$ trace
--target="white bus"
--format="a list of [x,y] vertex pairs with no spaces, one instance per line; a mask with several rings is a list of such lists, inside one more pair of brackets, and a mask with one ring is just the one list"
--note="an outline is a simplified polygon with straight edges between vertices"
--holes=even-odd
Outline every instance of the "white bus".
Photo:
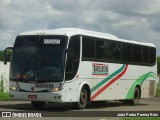
[[[34,108],[42,108],[47,102],[72,102],[78,109],[84,109],[89,102],[95,101],[118,100],[136,105],[138,104],[140,98],[148,98],[155,95],[156,87],[157,70],[156,57],[156,46],[150,43],[145,43],[120,39],[113,35],[97,32],[79,29],[69,28],[60,28],[62,29],[43,30],[24,32],[17,36],[13,49],[12,59],[10,65],[10,95],[14,101],[15,100],[31,101]],[[5,54],[7,50],[12,48],[7,48],[6,47]],[[6,58],[4,62],[6,65]]]

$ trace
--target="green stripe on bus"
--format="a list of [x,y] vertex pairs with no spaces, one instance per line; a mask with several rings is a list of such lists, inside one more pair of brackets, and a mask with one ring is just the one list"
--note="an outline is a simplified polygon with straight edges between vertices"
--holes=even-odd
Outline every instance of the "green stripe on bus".
[[156,79],[156,75],[152,72],[150,72],[145,74],[144,74],[137,79],[131,87],[128,92],[126,96],[126,99],[132,99],[133,98],[133,94],[135,87],[135,85],[139,84],[141,87],[143,83],[146,79],[151,78],[152,78]]
[[126,65],[124,64],[123,63],[122,67],[110,75],[106,78],[100,82],[95,86],[91,89],[91,92],[93,92],[101,86],[111,79],[118,74],[124,69]]

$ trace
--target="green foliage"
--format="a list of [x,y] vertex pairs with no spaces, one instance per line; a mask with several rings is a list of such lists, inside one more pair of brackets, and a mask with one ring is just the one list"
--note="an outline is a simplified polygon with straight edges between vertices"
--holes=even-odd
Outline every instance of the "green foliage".
[[[7,61],[11,61],[10,60],[12,54],[12,51],[10,50],[8,50],[7,53]],[[4,51],[0,51],[0,61],[3,61],[4,59]]]
[[10,95],[8,93],[0,92],[0,101],[6,101],[11,100]]
[[0,92],[4,92],[4,85],[3,80],[1,75],[0,86]]
[[4,52],[2,51],[0,51],[0,61],[3,61],[4,56]]
[[2,74],[0,77],[0,101],[12,100],[11,99],[9,93],[4,93],[4,80]]
[[4,92],[4,84],[3,75],[1,73],[0,80],[0,92]]
[[160,74],[160,56],[158,57],[157,58],[157,73]]
[[155,97],[156,95],[156,97],[160,97],[160,82],[157,86],[156,93]]

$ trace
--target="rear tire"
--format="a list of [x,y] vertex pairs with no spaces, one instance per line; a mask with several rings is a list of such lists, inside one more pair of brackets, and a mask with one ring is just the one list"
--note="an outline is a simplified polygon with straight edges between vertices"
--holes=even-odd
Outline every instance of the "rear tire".
[[140,91],[138,87],[136,87],[134,91],[134,98],[131,100],[122,100],[122,101],[124,104],[135,105],[135,106],[139,104],[140,96]]
[[132,101],[131,100],[132,105],[138,105],[139,104],[140,96],[140,91],[138,87],[136,87],[134,91],[134,97]]
[[74,103],[74,106],[78,109],[85,109],[88,103],[88,95],[87,90],[83,87],[80,93],[80,97],[78,102]]
[[33,107],[33,108],[38,109],[40,109],[44,107],[45,103],[46,102],[36,101],[31,101],[31,103]]

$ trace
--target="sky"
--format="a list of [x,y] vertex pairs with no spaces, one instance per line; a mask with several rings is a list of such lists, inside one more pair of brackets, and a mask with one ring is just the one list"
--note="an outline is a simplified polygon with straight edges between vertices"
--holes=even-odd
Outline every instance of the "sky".
[[134,40],[142,42],[147,42],[155,44],[157,48],[157,55],[160,56],[160,6],[160,0],[0,0],[0,50],[4,50],[7,47],[13,46],[16,36],[22,32],[26,31],[35,30],[42,29],[40,30],[46,29],[67,28],[69,27],[74,28],[78,28],[101,32],[113,34],[122,39]]

